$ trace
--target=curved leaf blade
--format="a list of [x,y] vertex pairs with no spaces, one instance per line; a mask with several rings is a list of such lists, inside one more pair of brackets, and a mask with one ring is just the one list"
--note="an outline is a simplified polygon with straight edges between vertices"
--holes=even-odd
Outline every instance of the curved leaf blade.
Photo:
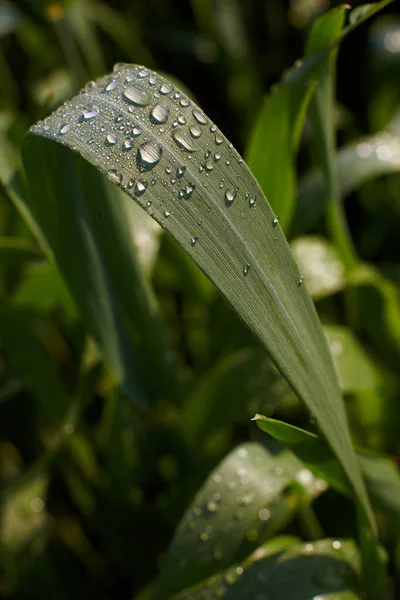
[[[38,202],[41,184],[34,181],[33,172],[39,157],[46,152],[54,171],[60,176],[63,168],[56,158],[66,154],[42,138],[48,138],[74,149],[108,176],[168,230],[228,299],[237,312],[263,343],[276,365],[317,420],[343,466],[373,526],[373,518],[351,444],[343,404],[327,346],[313,305],[305,289],[285,238],[271,209],[247,166],[226,138],[192,102],[164,78],[139,66],[117,65],[112,76],[101,78],[32,129],[25,144],[24,159],[31,177],[31,185],[37,187],[34,202]],[[52,181],[54,198],[60,191],[53,172],[49,172],[42,157],[41,169]],[[52,205],[35,212],[39,220],[48,218],[43,213]],[[66,159],[71,178],[76,178],[70,159]],[[53,236],[55,224],[46,219]],[[77,228],[70,215],[68,227]]]

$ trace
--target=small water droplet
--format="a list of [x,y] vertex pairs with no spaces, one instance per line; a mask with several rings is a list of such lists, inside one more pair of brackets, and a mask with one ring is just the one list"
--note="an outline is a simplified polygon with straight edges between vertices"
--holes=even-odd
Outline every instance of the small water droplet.
[[121,184],[122,180],[122,176],[116,169],[112,169],[108,171],[108,174],[111,180],[119,185]]
[[279,218],[276,214],[273,219],[273,227],[276,227],[279,221]]
[[152,141],[147,141],[140,145],[138,150],[137,157],[137,162],[140,172],[148,171],[152,169],[157,165],[160,160],[162,156],[162,149],[160,145]]
[[230,207],[233,203],[236,197],[237,193],[237,189],[230,189],[225,192],[225,203],[227,207]]
[[244,459],[248,457],[248,450],[245,448],[240,448],[237,452],[237,456],[242,459]]
[[97,106],[93,106],[83,111],[82,115],[82,119],[86,121],[94,118],[99,115],[100,112],[98,107]]
[[250,196],[249,199],[249,204],[250,208],[254,208],[256,205],[256,198],[254,196]]
[[183,177],[183,176],[186,171],[186,166],[182,165],[178,167],[176,173],[176,177],[179,178]]
[[144,68],[140,70],[137,75],[138,78],[143,78],[141,79],[148,77],[149,73],[147,69]]
[[107,133],[106,139],[105,141],[106,145],[114,145],[117,143],[118,139],[118,138],[115,134],[109,133],[108,135]]
[[197,122],[202,125],[206,125],[208,121],[207,120],[203,113],[199,110],[198,109],[194,109],[192,112],[193,115]]
[[228,159],[227,159],[225,164],[227,165],[225,166],[229,166],[231,163],[232,162]]
[[221,159],[222,156],[220,152],[216,152],[214,155],[214,159],[216,163],[217,162]]
[[218,511],[218,507],[216,503],[211,501],[207,503],[207,510],[212,513],[214,513]]
[[168,83],[164,82],[161,86],[159,92],[164,95],[170,94],[173,91],[173,87]]
[[65,134],[69,131],[70,131],[70,125],[68,123],[64,123],[61,127],[60,130],[60,135],[64,135]]
[[186,119],[184,115],[182,114],[180,114],[177,118],[177,123],[181,125],[187,124],[186,123]]
[[197,236],[192,236],[190,242],[192,247],[194,247],[196,245],[198,238]]
[[122,122],[124,119],[125,118],[124,115],[121,114],[119,115],[115,118],[115,122],[118,123]]
[[118,85],[118,83],[116,79],[112,79],[106,86],[104,89],[107,93],[108,92],[112,91],[116,89]]
[[164,213],[165,218],[168,218],[170,216],[170,212],[166,209],[165,208]]
[[147,106],[149,103],[149,97],[145,89],[138,86],[132,85],[126,87],[123,92],[123,98],[129,103],[133,104],[137,106]]
[[147,181],[142,179],[138,179],[136,182],[134,190],[134,194],[138,197],[145,193],[145,192],[147,189],[148,185]]
[[190,104],[190,102],[188,98],[184,97],[182,97],[179,102],[180,106],[184,107],[188,107]]
[[208,541],[209,537],[207,533],[206,532],[202,532],[200,536],[201,541],[206,542]]
[[126,187],[128,188],[126,189],[131,189],[134,185],[134,179],[130,179],[128,182]]
[[133,140],[128,140],[130,139],[126,140],[125,140],[122,145],[122,149],[126,152],[131,150],[134,146],[134,144]]
[[339,541],[333,541],[332,545],[334,549],[340,549],[341,547],[341,542]]
[[207,160],[204,165],[207,172],[211,172],[213,170],[214,166],[213,162],[211,160]]
[[169,117],[170,113],[170,108],[167,104],[157,103],[152,109],[150,113],[150,117],[153,122],[158,124],[162,124],[166,123]]
[[298,282],[298,286],[301,287],[304,281],[304,276],[302,275],[300,275]]
[[223,483],[222,482],[222,476],[217,473],[217,474],[214,475],[213,478],[214,483],[219,484]]
[[222,144],[224,141],[224,139],[221,134],[217,132],[215,135],[215,143],[218,145]]
[[157,77],[156,79],[155,75],[151,74],[149,78],[149,84],[151,85],[155,85],[157,82]]
[[189,127],[189,130],[192,137],[197,139],[198,138],[201,136],[201,130],[197,125],[193,125]]
[[236,572],[238,576],[239,574],[239,576],[243,574],[243,568],[240,566],[236,568]]
[[175,142],[178,146],[178,147],[187,152],[194,152],[194,148],[190,139],[186,134],[185,136],[185,132],[177,130],[172,133],[172,137]]
[[214,124],[210,126],[210,131],[213,133],[217,131],[217,128]]

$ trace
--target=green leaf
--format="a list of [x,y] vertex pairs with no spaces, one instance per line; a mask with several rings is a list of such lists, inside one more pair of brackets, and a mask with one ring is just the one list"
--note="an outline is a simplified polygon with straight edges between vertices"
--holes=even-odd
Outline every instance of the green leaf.
[[341,326],[324,326],[324,331],[326,336],[338,377],[341,389],[345,393],[377,388],[380,382],[379,372],[357,339],[348,328]]
[[[398,173],[400,169],[400,146],[399,142],[400,122],[400,117],[396,116],[387,129],[375,135],[364,137],[342,148],[334,158],[338,175],[341,196],[346,197],[369,180],[389,174]],[[312,228],[321,218],[326,210],[327,198],[324,189],[324,181],[320,171],[313,171],[304,177],[299,188],[295,217],[293,221],[293,234],[304,232]]]
[[[324,479],[335,489],[350,497],[351,491],[342,470],[336,461],[331,450],[325,441],[316,435],[294,426],[256,414],[255,419],[259,428],[285,444],[315,475]],[[393,462],[386,457],[365,452],[360,450],[356,452],[357,456],[373,506],[378,511],[386,513],[398,523],[400,518],[400,475]]]
[[[225,295],[242,318],[260,339],[279,369],[315,417],[340,460],[372,522],[368,502],[352,449],[342,400],[328,350],[312,303],[304,287],[286,241],[270,207],[246,165],[222,134],[199,109],[162,77],[141,67],[117,65],[112,75],[101,79],[33,128],[26,140],[23,155],[31,190],[30,208],[58,253],[57,260],[70,286],[80,290],[79,301],[86,305],[89,292],[92,307],[98,309],[98,298],[102,299],[115,345],[108,354],[125,377],[132,371],[122,367],[119,349],[124,347],[120,314],[116,309],[116,299],[106,277],[115,278],[114,270],[118,269],[118,287],[129,278],[119,253],[129,251],[118,246],[122,205],[107,204],[109,214],[104,214],[101,226],[95,216],[101,204],[98,186],[88,185],[95,180],[93,170],[44,137],[76,149],[151,214],[166,229],[170,232]],[[109,348],[110,336],[87,313],[86,318],[105,346]],[[112,269],[104,274],[105,261],[99,259],[112,245]],[[102,235],[98,241],[92,237],[99,228]],[[87,290],[87,282],[92,280],[95,288]],[[89,220],[87,204],[93,208]],[[76,270],[79,264],[81,273],[78,278]]]
[[222,598],[229,600],[246,600],[250,598],[265,600],[272,597],[276,600],[309,600],[313,598],[331,598],[337,600],[356,600],[361,598],[357,580],[359,565],[358,552],[354,542],[346,540],[321,540],[312,544],[296,544],[296,539],[286,536],[277,538],[260,547],[242,563],[234,566],[228,570],[215,576],[175,597],[174,600],[183,600],[188,597],[197,600],[207,597],[211,600]]
[[295,239],[291,244],[291,248],[297,263],[302,274],[308,291],[313,299],[316,300],[329,296],[343,289],[346,283],[345,274],[345,268],[343,263],[338,255],[336,248],[321,236],[303,236]]
[[[92,333],[126,393],[142,406],[169,393],[176,399],[178,395],[171,359],[152,293],[137,263],[131,220],[129,200],[88,163],[65,148],[43,143],[38,137],[30,136],[25,140],[24,155],[25,168],[30,183],[27,207],[52,253],[88,329]],[[163,372],[161,379],[152,377],[152,359]],[[37,153],[36,147],[38,140],[42,149]]]
[[[279,505],[284,490],[294,481],[302,481],[302,466],[291,454],[283,453],[275,457],[259,444],[251,443],[242,445],[231,452],[211,474],[199,492],[178,526],[158,582],[161,597],[167,597],[172,593],[197,582],[217,571],[226,568],[236,559],[246,539],[250,542],[259,541],[272,533],[282,519],[287,520],[289,513],[284,515]],[[306,488],[309,495],[313,496],[319,493],[313,477],[307,479]],[[287,505],[284,512],[289,510]]]

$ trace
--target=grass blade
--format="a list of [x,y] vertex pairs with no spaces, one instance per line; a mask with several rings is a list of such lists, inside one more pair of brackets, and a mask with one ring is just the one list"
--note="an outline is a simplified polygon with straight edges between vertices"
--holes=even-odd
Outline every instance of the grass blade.
[[[34,195],[32,205],[40,222],[44,221],[56,245],[58,233],[73,230],[78,234],[73,208],[67,209],[73,199],[67,189],[71,181],[77,182],[77,175],[66,149],[60,150],[55,141],[74,149],[105,173],[168,230],[229,300],[240,316],[260,339],[279,369],[314,416],[342,464],[373,526],[373,519],[358,467],[352,449],[342,400],[328,349],[313,305],[306,291],[288,245],[273,213],[249,169],[225,137],[191,101],[159,75],[137,66],[117,65],[112,75],[101,79],[33,128],[25,143],[24,158]],[[68,218],[59,232],[50,218],[55,199]],[[53,192],[42,197],[42,182],[36,177],[39,169]],[[81,202],[85,190],[79,187]],[[111,220],[106,227],[112,231],[113,224]]]

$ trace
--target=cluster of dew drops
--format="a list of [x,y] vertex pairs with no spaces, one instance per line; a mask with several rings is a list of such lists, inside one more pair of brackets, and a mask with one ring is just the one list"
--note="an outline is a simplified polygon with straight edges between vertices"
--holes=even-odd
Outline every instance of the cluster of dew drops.
[[[232,207],[238,195],[238,188],[233,181],[240,176],[239,170],[233,171],[230,180],[226,181],[226,169],[234,159],[240,166],[243,161],[226,139],[198,107],[193,107],[191,101],[171,84],[144,67],[129,67],[117,64],[111,77],[88,83],[77,98],[64,104],[55,114],[58,124],[55,131],[53,116],[38,124],[32,130],[67,144],[74,149],[74,141],[77,137],[82,154],[104,168],[104,162],[114,164],[107,171],[109,178],[138,201],[143,196],[143,207],[166,229],[166,221],[173,213],[173,208],[165,205],[161,209],[161,215],[155,214],[152,199],[146,200],[146,190],[158,182],[152,171],[161,161],[163,154],[163,137],[166,132],[170,133],[175,146],[185,159],[173,166],[167,165],[161,179],[162,186],[170,189],[177,188],[176,197],[179,201],[190,200],[196,187],[195,183],[187,177],[188,169],[186,161],[196,162],[195,153],[199,148],[198,141],[208,129],[215,148],[206,150],[198,162],[198,173],[204,177],[203,187],[209,186],[207,179],[219,164],[224,164],[219,183],[225,207]],[[119,166],[122,162],[124,171],[138,170],[140,174],[125,181]],[[256,197],[247,192],[245,198],[250,209],[256,208]],[[115,99],[123,101],[123,112],[115,115]],[[88,95],[98,94],[96,103],[84,104]],[[247,261],[241,270],[246,278],[250,271],[250,265]],[[199,238],[194,233],[190,238],[190,246],[195,247]],[[146,134],[157,126],[157,135],[149,139]],[[272,227],[278,226],[279,216],[273,216]],[[85,154],[85,143],[92,148]],[[297,282],[300,287],[304,281],[301,276]],[[201,227],[202,221],[198,220],[197,227]],[[76,118],[77,107],[80,114]],[[224,155],[224,145],[228,147]],[[206,210],[211,212],[211,205]],[[161,199],[160,206],[165,203]]]

